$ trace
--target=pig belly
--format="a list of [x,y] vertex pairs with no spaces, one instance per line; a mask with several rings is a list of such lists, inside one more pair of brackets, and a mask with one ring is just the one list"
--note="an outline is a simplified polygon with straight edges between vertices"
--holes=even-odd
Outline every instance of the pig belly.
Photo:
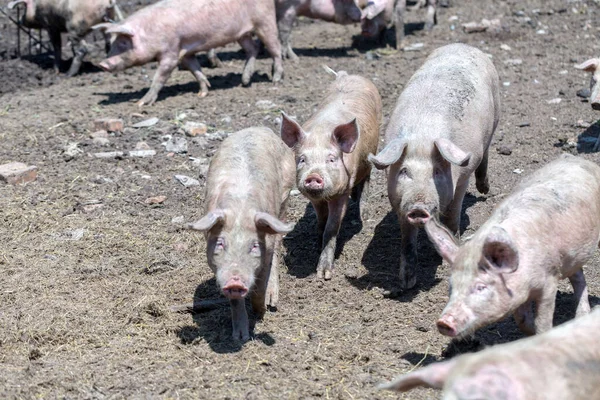
[[214,48],[221,47],[238,40],[252,31],[253,27],[251,24],[247,23],[240,26],[233,26],[229,29],[219,32],[211,32],[210,35],[204,35],[182,40],[181,48],[187,52],[185,53],[196,53],[209,50]]

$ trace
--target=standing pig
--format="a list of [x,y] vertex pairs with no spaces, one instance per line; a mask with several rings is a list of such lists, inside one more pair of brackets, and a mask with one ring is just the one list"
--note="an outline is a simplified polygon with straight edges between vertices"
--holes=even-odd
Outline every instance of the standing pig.
[[[589,313],[588,294],[582,267],[593,255],[600,242],[600,167],[594,163],[571,155],[563,155],[523,180],[511,194],[497,207],[492,215],[469,240],[459,247],[451,233],[433,219],[428,220],[424,228],[440,255],[451,264],[452,272],[450,280],[451,296],[437,324],[440,333],[453,337],[461,337],[513,313],[520,330],[529,334],[544,332],[552,328],[558,281],[569,277],[578,304],[576,316]],[[535,303],[535,318],[531,307]]]
[[294,60],[298,59],[297,55],[293,52],[290,42],[290,38],[292,27],[298,16],[303,16],[311,18],[318,19],[339,24],[350,24],[360,22],[361,18],[361,11],[357,4],[357,0],[275,0],[277,12],[277,20],[280,38],[284,56]]
[[362,220],[365,216],[366,206],[365,202],[370,177],[371,167],[367,159],[368,154],[377,150],[382,112],[381,98],[377,89],[369,79],[339,71],[336,81],[329,87],[326,97],[319,106],[317,111],[302,127],[283,113],[281,137],[288,146],[294,149],[296,157],[297,187],[311,202],[317,215],[319,236],[323,245],[317,269],[317,278],[331,279],[336,245],[336,240],[346,209],[348,199],[352,193],[354,199],[359,202]]
[[263,315],[267,306],[276,306],[279,292],[278,277],[278,253],[281,242],[281,235],[292,230],[293,226],[282,222],[289,193],[294,183],[294,155],[273,131],[267,128],[250,128],[235,133],[226,138],[211,161],[207,177],[206,216],[188,227],[206,233],[208,264],[215,273],[217,282],[222,292],[230,301],[232,315],[233,337],[244,341],[249,338],[249,325],[244,300],[249,291],[253,310],[259,318]]
[[405,375],[388,384],[382,385],[381,388],[404,392],[420,386],[439,389],[443,389],[443,399],[450,400],[460,399],[513,400],[581,400],[596,399],[600,397],[600,345],[598,341],[598,333],[600,329],[600,309],[595,309],[590,315],[568,322],[541,335],[506,344],[495,346],[474,354],[465,354],[447,361],[433,364]]
[[417,229],[433,216],[440,214],[444,223],[455,233],[459,230],[462,205],[471,174],[475,171],[476,185],[479,192],[485,194],[490,190],[487,176],[488,148],[499,119],[499,82],[497,72],[488,57],[476,48],[462,44],[452,44],[437,49],[427,59],[424,64],[411,78],[399,98],[386,130],[386,145],[380,153],[368,157],[379,170],[389,167],[387,175],[389,200],[399,219],[401,232],[400,287],[408,290],[416,285],[415,266],[417,262]]
[[100,63],[100,67],[110,72],[118,71],[157,60],[159,64],[149,90],[137,105],[151,105],[156,101],[158,94],[175,68],[180,63],[192,73],[200,85],[199,96],[203,97],[207,95],[210,84],[201,70],[200,65],[195,56],[197,52],[209,50],[236,41],[245,49],[247,57],[242,77],[242,84],[249,85],[254,71],[258,48],[251,37],[253,30],[262,41],[273,59],[273,81],[277,82],[283,78],[283,70],[280,44],[277,38],[277,27],[275,17],[275,7],[272,0],[162,0],[138,11],[120,23],[114,24],[101,24],[96,27],[115,35],[108,58]]
[[34,29],[46,29],[48,33],[54,49],[54,66],[57,73],[60,69],[62,44],[61,37],[61,32],[67,32],[69,41],[71,44],[74,57],[66,76],[72,76],[78,73],[84,57],[88,51],[84,38],[87,33],[91,31],[93,25],[100,23],[105,20],[113,20],[115,13],[121,18],[119,9],[113,0],[14,0],[7,5],[11,9],[21,3],[26,4],[26,12],[21,22],[24,26]]

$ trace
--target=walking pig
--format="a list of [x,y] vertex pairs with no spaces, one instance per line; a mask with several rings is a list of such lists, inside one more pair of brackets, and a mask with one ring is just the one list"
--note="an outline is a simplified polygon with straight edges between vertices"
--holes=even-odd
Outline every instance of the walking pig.
[[247,128],[230,135],[223,143],[211,161],[207,178],[206,215],[197,222],[190,224],[189,228],[206,232],[208,264],[215,273],[217,282],[222,292],[230,300],[234,339],[246,341],[249,337],[249,327],[244,298],[249,292],[253,310],[259,318],[263,315],[267,306],[276,306],[279,292],[278,275],[278,253],[281,242],[281,235],[292,230],[293,226],[282,222],[289,193],[294,183],[294,155],[270,128]]
[[364,220],[366,207],[365,202],[370,176],[371,167],[367,159],[368,154],[377,150],[382,110],[381,99],[377,88],[366,78],[340,71],[335,81],[329,88],[326,96],[319,106],[317,111],[302,127],[284,113],[281,129],[281,137],[288,146],[294,149],[296,157],[297,187],[311,202],[317,214],[319,237],[323,245],[317,269],[317,278],[331,279],[336,245],[336,240],[346,209],[348,199],[352,193],[355,200],[359,202],[361,216]]
[[192,73],[200,85],[199,96],[203,97],[207,95],[210,84],[201,69],[195,54],[202,51],[207,51],[237,40],[247,53],[246,62],[242,76],[242,85],[249,85],[254,71],[258,47],[252,39],[252,31],[261,39],[273,60],[273,82],[281,81],[283,74],[283,70],[280,44],[277,37],[277,27],[275,17],[275,6],[273,0],[162,0],[138,11],[118,24],[100,24],[96,27],[116,36],[113,41],[108,58],[99,64],[106,71],[113,72],[157,60],[159,64],[149,90],[137,105],[151,105],[156,101],[158,94],[175,68],[180,63]]
[[402,376],[389,384],[382,385],[381,388],[404,392],[420,386],[439,389],[443,389],[443,399],[450,400],[463,399],[510,400],[584,400],[600,398],[600,344],[597,337],[600,330],[600,309],[595,309],[591,314],[566,323],[543,334],[511,343],[495,346],[474,354],[465,354],[447,361],[433,364]]
[[[578,305],[576,315],[580,316],[589,312],[588,294],[582,267],[593,255],[600,242],[600,167],[594,163],[571,155],[563,155],[523,180],[511,194],[497,207],[492,215],[469,240],[459,247],[451,233],[432,218],[425,224],[426,232],[440,254],[452,266],[450,299],[437,324],[440,333],[453,337],[462,337],[486,325],[496,322],[513,313],[520,330],[529,334],[544,332],[552,328],[558,281],[565,278],[570,279]],[[535,302],[535,317],[532,307]]]
[[497,125],[500,111],[498,75],[489,58],[476,48],[462,44],[452,44],[437,49],[427,59],[422,67],[412,76],[398,100],[386,130],[386,145],[380,153],[368,157],[379,170],[389,167],[387,174],[389,200],[399,219],[401,232],[400,287],[408,290],[416,285],[415,266],[417,262],[417,229],[433,216],[440,214],[444,223],[455,233],[459,231],[461,208],[471,174],[475,171],[476,185],[479,192],[485,194],[490,190],[487,176],[488,148]]

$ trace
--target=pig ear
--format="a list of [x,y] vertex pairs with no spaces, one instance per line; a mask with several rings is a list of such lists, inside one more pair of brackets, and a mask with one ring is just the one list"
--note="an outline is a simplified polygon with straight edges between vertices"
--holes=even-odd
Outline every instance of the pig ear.
[[193,223],[188,224],[187,227],[189,229],[201,231],[205,232],[210,230],[214,227],[218,225],[222,225],[225,221],[225,215],[223,210],[214,210],[209,212],[203,217],[199,220]]
[[262,212],[257,212],[255,216],[255,223],[258,229],[264,232],[270,234],[282,234],[291,232],[294,228],[294,224],[288,224],[283,222],[277,218],[268,213]]
[[352,153],[355,148],[358,141],[360,135],[359,128],[357,124],[356,118],[348,123],[340,125],[335,128],[333,133],[333,137],[335,141],[340,148],[344,153]]
[[459,246],[454,235],[435,218],[430,218],[425,224],[425,229],[428,236],[439,254],[447,261],[451,264],[454,264],[456,256]]
[[600,59],[594,58],[584,62],[581,64],[575,66],[576,69],[585,70],[583,71],[590,72],[594,72],[598,67],[600,63]]
[[105,33],[110,34],[124,35],[127,36],[131,37],[135,36],[133,30],[129,27],[124,25],[118,24],[112,24],[112,26],[107,29],[106,29]]
[[385,168],[392,164],[398,162],[402,156],[407,145],[405,141],[398,139],[394,139],[383,148],[377,155],[369,154],[368,159],[376,168],[380,170]]
[[290,118],[282,111],[282,123],[280,133],[281,138],[285,142],[288,147],[293,148],[299,143],[300,143],[305,139],[306,135],[299,124],[295,121]]
[[366,7],[362,10],[361,17],[363,19],[365,18],[371,20],[385,10],[386,4],[386,0],[369,0]]
[[403,375],[395,380],[385,384],[379,385],[378,389],[382,389],[403,392],[410,390],[417,387],[425,387],[429,388],[442,389],[452,369],[457,362],[455,357],[455,359],[450,360],[433,364],[416,371]]
[[105,31],[110,28],[114,25],[114,23],[108,22],[103,22],[105,23],[100,23],[93,26],[92,25],[92,30],[98,30]]
[[27,5],[27,1],[25,0],[16,0],[9,2],[7,6],[9,8],[7,9],[12,9],[17,6],[17,5],[22,3],[26,5]]
[[518,252],[509,235],[501,226],[495,226],[488,235],[485,240],[483,247],[483,256],[485,260],[494,271],[501,273],[510,273],[515,271],[518,267],[519,259]]
[[467,153],[462,150],[457,146],[449,140],[444,138],[441,138],[434,141],[437,148],[445,160],[455,165],[463,167],[467,165],[471,157],[471,153]]

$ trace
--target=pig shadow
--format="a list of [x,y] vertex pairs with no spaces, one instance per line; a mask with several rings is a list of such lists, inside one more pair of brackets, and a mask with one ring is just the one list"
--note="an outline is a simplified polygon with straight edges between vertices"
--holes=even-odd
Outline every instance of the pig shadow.
[[584,154],[598,152],[598,150],[594,151],[594,147],[596,143],[600,138],[600,126],[597,121],[591,125],[583,132],[578,135],[577,140],[577,153]]
[[[305,278],[315,273],[320,255],[321,244],[318,239],[316,214],[310,202],[308,202],[304,214],[296,224],[293,231],[286,235],[283,242],[286,252],[284,258],[285,262],[288,267],[288,273],[298,278]],[[351,238],[362,230],[363,225],[360,219],[358,203],[350,199],[348,203],[347,211],[342,223],[337,239],[335,254],[334,258],[337,260],[341,254],[345,245]]]
[[436,357],[430,354],[426,354],[417,352],[408,352],[399,357],[407,361],[414,366],[426,366],[435,362],[440,361]]
[[[100,105],[106,105],[115,104],[140,100],[151,87],[147,86],[142,89],[132,92],[125,93],[123,92],[96,92],[95,95],[99,95],[108,96],[108,98],[99,102]],[[199,89],[199,85],[190,74],[190,82],[183,84],[177,84],[164,87],[159,93],[157,101],[161,101],[167,98],[189,93],[198,93]],[[231,73],[221,76],[214,76],[209,79],[211,86],[209,93],[214,91],[231,89],[237,87],[242,86],[241,79],[241,72],[239,73]],[[270,82],[268,75],[264,73],[255,72],[252,77],[251,84],[262,82]]]
[[[240,351],[243,347],[244,343],[237,341],[232,338],[231,316],[230,304],[226,303],[223,305],[207,311],[197,312],[191,312],[194,325],[189,325],[179,328],[176,333],[183,345],[191,345],[201,338],[208,343],[211,349],[215,352],[220,354],[235,353]],[[194,303],[209,298],[214,298],[218,291],[215,278],[212,278],[198,285],[194,294]],[[252,312],[247,301],[246,306],[250,322],[251,340],[259,340],[268,346],[275,345],[275,340],[269,333],[263,333],[253,334],[257,321]]]
[[[36,65],[43,70],[54,70],[54,60],[53,53],[45,52],[44,53],[22,56],[21,59]],[[75,76],[101,72],[103,70],[90,62],[84,60],[77,75]],[[59,71],[66,78],[65,74],[71,66],[72,58],[66,61],[61,59]]]
[[292,47],[297,56],[302,57],[313,57],[318,58],[322,57],[339,58],[352,58],[357,56],[348,52],[352,50],[352,47],[343,46],[345,47],[333,48],[302,48]]

